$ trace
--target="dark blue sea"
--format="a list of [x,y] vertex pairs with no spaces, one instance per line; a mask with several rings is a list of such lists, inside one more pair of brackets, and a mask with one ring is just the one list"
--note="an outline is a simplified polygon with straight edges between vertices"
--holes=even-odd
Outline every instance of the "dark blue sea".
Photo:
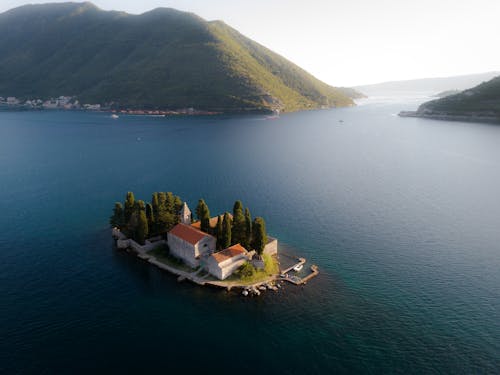
[[[417,102],[366,102],[355,108],[284,114],[278,120],[261,117],[188,117],[162,118],[123,116],[115,120],[105,113],[50,112],[0,112],[0,374],[186,373],[192,374],[500,374],[500,126],[396,117],[397,111],[416,108]],[[201,196],[214,214],[231,209],[234,201],[240,198],[253,214],[266,218],[268,232],[279,238],[282,248],[320,266],[320,275],[303,287],[291,286],[253,298],[178,282],[176,278],[114,248],[107,222],[115,201],[122,201],[129,190],[148,202],[153,191],[174,191],[193,207]]]

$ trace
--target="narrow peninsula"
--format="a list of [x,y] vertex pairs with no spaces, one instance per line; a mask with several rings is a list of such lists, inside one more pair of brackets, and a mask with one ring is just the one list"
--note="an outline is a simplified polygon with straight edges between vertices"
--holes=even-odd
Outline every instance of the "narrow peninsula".
[[446,95],[442,98],[424,103],[415,111],[403,111],[398,114],[402,117],[416,117],[452,121],[480,122],[500,124],[500,76],[499,76],[488,81],[469,89],[450,95]]

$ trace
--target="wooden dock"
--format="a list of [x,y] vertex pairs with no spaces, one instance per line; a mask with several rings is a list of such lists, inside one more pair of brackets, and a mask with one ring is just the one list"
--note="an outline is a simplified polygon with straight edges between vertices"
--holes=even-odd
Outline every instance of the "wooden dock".
[[299,262],[281,271],[282,274],[286,274],[287,273],[296,267],[300,265],[302,265],[306,263],[306,259],[304,258],[297,258]]
[[319,274],[319,269],[316,265],[312,265],[311,268],[311,273],[303,278],[299,278],[298,276],[284,277],[281,278],[281,280],[289,282],[295,285],[302,285],[306,284],[309,280],[313,278]]

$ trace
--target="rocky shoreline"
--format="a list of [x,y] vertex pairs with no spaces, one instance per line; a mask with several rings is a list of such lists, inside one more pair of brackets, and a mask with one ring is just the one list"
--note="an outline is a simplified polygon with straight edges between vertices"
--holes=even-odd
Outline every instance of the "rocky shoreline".
[[425,111],[401,111],[398,115],[401,117],[411,117],[431,119],[437,120],[452,121],[472,122],[491,123],[500,123],[500,117],[490,112],[486,113],[476,112],[471,112],[460,114],[453,114],[445,112]]

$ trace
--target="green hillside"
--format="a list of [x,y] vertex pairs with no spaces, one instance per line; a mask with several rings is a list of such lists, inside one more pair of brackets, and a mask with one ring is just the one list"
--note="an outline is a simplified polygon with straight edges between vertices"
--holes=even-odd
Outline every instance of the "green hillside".
[[440,112],[452,115],[459,115],[476,113],[479,114],[491,114],[500,117],[500,77],[496,77],[473,88],[464,91],[460,93],[422,104],[417,112]]
[[102,11],[90,3],[64,3],[60,4],[29,5],[13,9],[0,15],[0,96],[14,96],[22,98],[48,98],[62,95],[75,96],[83,103],[113,103],[117,107],[125,108],[160,109],[194,107],[200,109],[227,111],[263,111],[277,109],[288,111],[316,108],[323,106],[332,107],[353,105],[351,98],[340,90],[323,83],[292,63],[239,33],[220,21],[208,22],[193,14],[165,8],[161,8],[139,15]]

